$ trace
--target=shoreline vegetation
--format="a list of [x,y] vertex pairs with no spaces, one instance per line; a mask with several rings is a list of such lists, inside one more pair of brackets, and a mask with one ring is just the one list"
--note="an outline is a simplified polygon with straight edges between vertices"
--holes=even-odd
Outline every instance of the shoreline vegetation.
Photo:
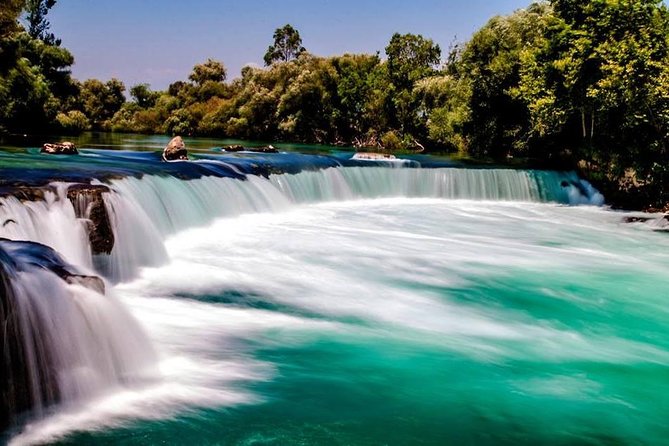
[[466,42],[455,44],[446,53],[428,37],[415,34],[393,34],[383,54],[348,54],[325,58],[309,53],[297,30],[288,24],[276,30],[264,58],[265,68],[244,67],[240,77],[229,81],[224,63],[210,59],[194,67],[188,79],[175,81],[164,91],[153,91],[147,83],[129,87],[130,100],[126,99],[126,87],[120,80],[75,80],[69,72],[75,58],[50,31],[47,15],[57,0],[7,0],[0,5],[0,134],[76,134],[93,131],[198,136],[352,146],[365,151],[440,153],[484,163],[533,166],[549,169],[574,169],[598,188],[612,206],[634,210],[667,211],[669,207],[668,143],[669,131],[669,10],[660,0],[556,0],[534,3],[507,16],[495,16]]

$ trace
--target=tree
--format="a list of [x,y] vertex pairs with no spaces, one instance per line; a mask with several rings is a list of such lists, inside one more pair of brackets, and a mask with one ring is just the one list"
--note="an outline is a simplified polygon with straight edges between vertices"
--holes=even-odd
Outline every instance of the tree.
[[283,27],[276,29],[273,36],[274,40],[274,44],[269,46],[267,51],[264,56],[265,65],[269,66],[276,62],[286,62],[296,58],[307,50],[302,45],[302,40],[298,31],[289,24]]
[[[18,21],[24,4],[23,0],[5,0],[0,3],[0,76],[7,73],[10,68],[15,67],[19,57],[19,49],[15,36],[21,29]],[[0,84],[0,99],[2,99],[3,89],[6,94],[6,85]]]
[[47,17],[49,10],[56,4],[56,0],[26,0],[25,8],[26,10],[26,19],[28,23],[28,33],[32,38],[41,40],[48,44],[58,46],[61,44],[61,40],[56,38],[53,33],[49,32],[50,24],[46,17]]
[[223,63],[209,58],[205,63],[195,65],[192,72],[189,77],[191,81],[200,86],[204,85],[208,81],[220,83],[220,82],[224,82],[227,76],[227,71]]
[[471,93],[469,97],[470,119],[464,129],[469,145],[468,151],[474,157],[488,157],[503,161],[508,156],[527,155],[527,139],[529,130],[530,114],[527,103],[518,95],[517,89],[521,81],[521,71],[528,61],[523,59],[530,52],[543,47],[545,43],[544,35],[551,17],[551,10],[545,3],[532,5],[528,8],[503,17],[499,16],[493,18],[477,32],[465,46],[460,55],[455,68],[458,77],[466,79],[471,87]]
[[81,98],[84,112],[91,122],[94,128],[101,129],[108,129],[109,125],[109,121],[121,108],[125,102],[125,95],[124,97],[125,86],[121,81],[114,79],[104,83],[96,79],[89,79],[84,82],[81,87]]
[[319,58],[310,56],[300,60],[299,65],[304,64],[297,77],[293,80],[280,97],[276,115],[280,118],[279,128],[284,135],[310,142],[325,143],[334,140],[337,130],[334,121],[334,110],[338,105],[339,99],[337,95],[337,74],[329,59]]
[[48,44],[41,40],[32,38],[25,32],[19,31],[0,41],[0,46],[3,50],[3,55],[8,57],[0,65],[0,126],[8,130],[28,132],[38,131],[43,132],[53,127],[57,113],[62,110],[69,98],[76,93],[76,87],[71,79],[69,68],[73,62],[73,57],[67,50]]
[[392,82],[400,89],[408,89],[412,88],[415,82],[434,73],[436,66],[440,63],[441,51],[439,45],[435,44],[431,39],[427,39],[420,35],[395,33],[392,37],[388,45],[385,50],[388,58],[388,69]]
[[18,20],[24,5],[24,0],[3,0],[0,4],[0,39],[3,39],[18,30]]
[[552,1],[554,14],[545,34],[546,43],[527,55],[522,72],[520,94],[529,106],[532,137],[537,140],[537,145],[562,147],[572,158],[588,168],[600,187],[611,188],[606,191],[609,197],[618,193],[618,189],[646,189],[660,207],[669,200],[669,112],[669,43],[666,37],[669,33],[669,12],[664,4],[657,0],[612,1],[598,0],[579,2],[572,0]]
[[137,105],[142,108],[149,108],[154,106],[160,94],[159,92],[155,92],[150,90],[149,84],[144,83],[142,84],[138,84],[130,88],[130,94]]
[[471,86],[466,78],[458,78],[447,74],[443,74],[423,79],[418,82],[414,90],[414,94],[420,101],[418,108],[419,113],[427,116],[428,137],[434,143],[450,151],[456,151],[460,153],[465,153],[467,146],[464,128],[470,118],[469,103],[471,95]]
[[367,110],[373,90],[375,73],[381,63],[378,55],[348,55],[332,58],[332,64],[337,72],[337,80],[336,85],[339,101],[335,116],[337,129],[340,137],[347,141],[351,141],[355,138],[363,135],[374,125],[367,114]]
[[424,120],[416,113],[417,103],[416,99],[413,95],[413,89],[416,82],[435,73],[436,66],[440,63],[441,49],[431,39],[427,39],[420,35],[395,33],[386,48],[388,75],[393,87],[392,94],[387,97],[391,102],[388,107],[390,110],[391,124],[399,126],[399,130],[404,133],[424,133]]

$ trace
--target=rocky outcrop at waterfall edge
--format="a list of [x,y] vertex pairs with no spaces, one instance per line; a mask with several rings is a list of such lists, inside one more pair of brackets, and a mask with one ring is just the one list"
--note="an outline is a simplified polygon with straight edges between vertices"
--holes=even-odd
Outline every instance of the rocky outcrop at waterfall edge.
[[[65,197],[71,202],[74,208],[76,217],[85,221],[91,248],[93,254],[110,254],[115,244],[115,239],[109,214],[102,194],[110,192],[109,186],[99,184],[75,183],[68,186]],[[41,187],[17,186],[0,190],[0,196],[11,196],[21,201],[44,201],[47,192],[58,193],[55,187],[49,185]],[[16,220],[10,219],[5,221],[0,221],[0,225],[17,224]]]
[[[33,270],[44,270],[49,271],[68,283],[72,283],[87,287],[104,294],[104,281],[98,277],[82,274],[62,259],[53,249],[38,243],[0,239],[0,323],[2,327],[0,334],[0,432],[16,422],[19,415],[39,407],[46,407],[57,402],[60,398],[56,365],[49,345],[50,339],[36,339],[40,335],[39,318],[34,319],[31,314],[27,314],[16,299],[16,283],[20,274]],[[42,295],[39,299],[49,299],[49,295]]]

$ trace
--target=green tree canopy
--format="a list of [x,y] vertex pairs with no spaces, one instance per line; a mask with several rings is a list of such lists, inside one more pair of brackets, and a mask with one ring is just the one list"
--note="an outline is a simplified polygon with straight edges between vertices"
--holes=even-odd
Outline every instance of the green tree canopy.
[[45,42],[45,43],[58,46],[61,42],[59,38],[58,40],[53,33],[49,32],[50,26],[47,16],[50,9],[56,4],[56,0],[25,0],[26,19],[28,23],[28,32],[31,37],[35,39],[39,39]]
[[154,106],[156,102],[160,95],[160,93],[156,92],[150,90],[150,85],[146,83],[138,84],[132,87],[129,92],[135,102],[139,107],[144,108],[149,108]]
[[504,160],[507,156],[526,155],[529,114],[527,104],[516,94],[526,53],[544,45],[544,34],[552,13],[550,7],[543,2],[517,11],[511,15],[494,17],[476,33],[464,47],[456,64],[456,72],[459,77],[467,80],[472,89],[469,97],[470,121],[465,127],[466,136],[469,142],[469,153],[477,157],[487,157]]
[[4,38],[18,30],[18,20],[24,5],[24,0],[3,0],[0,4],[0,39]]
[[388,70],[392,81],[399,88],[412,88],[414,82],[427,76],[433,74],[437,66],[440,62],[441,52],[439,45],[435,44],[431,39],[427,39],[420,35],[395,33],[392,37],[388,45],[385,50],[388,60]]
[[273,36],[274,42],[268,49],[264,56],[265,65],[268,66],[276,62],[286,62],[296,58],[307,50],[302,45],[302,40],[298,31],[289,24],[277,29],[276,29]]
[[227,76],[227,70],[222,62],[213,59],[209,59],[204,63],[195,65],[189,77],[191,81],[200,86],[204,85],[207,81],[216,82],[224,82]]
[[102,129],[107,129],[109,124],[109,120],[119,111],[125,102],[125,87],[123,83],[117,79],[112,79],[105,83],[95,79],[88,79],[81,86],[81,95],[82,107],[85,114],[90,120],[95,128]]

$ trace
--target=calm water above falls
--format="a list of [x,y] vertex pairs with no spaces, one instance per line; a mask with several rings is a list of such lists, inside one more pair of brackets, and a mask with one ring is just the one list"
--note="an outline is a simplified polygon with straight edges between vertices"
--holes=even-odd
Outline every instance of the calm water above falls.
[[669,335],[666,299],[669,289],[669,241],[663,235],[620,224],[620,215],[602,209],[541,204],[395,198],[310,205],[278,213],[261,213],[214,221],[209,227],[183,231],[166,240],[170,262],[162,267],[145,269],[137,280],[116,286],[116,292],[148,331],[161,355],[165,384],[132,394],[110,396],[84,408],[45,419],[14,439],[17,444],[58,438],[74,429],[95,428],[95,432],[71,434],[59,439],[62,444],[334,444],[552,443],[559,444],[662,443],[669,433],[666,417],[669,406]]
[[[662,444],[669,434],[669,317],[665,300],[669,292],[669,238],[641,224],[622,224],[622,214],[591,206],[566,206],[555,203],[585,203],[587,187],[570,174],[494,170],[343,168],[261,177],[250,175],[244,180],[207,177],[189,181],[153,176],[112,180],[105,202],[112,215],[116,244],[110,257],[93,257],[70,203],[51,193],[45,202],[22,204],[14,199],[0,199],[0,217],[16,221],[0,227],[0,236],[36,240],[56,248],[69,261],[88,271],[96,268],[114,283],[107,299],[119,300],[142,326],[156,354],[157,378],[132,386],[98,386],[92,397],[52,408],[5,437],[13,444],[405,444]],[[126,335],[128,322],[119,323],[105,336]],[[129,345],[118,350],[123,355],[142,350]],[[90,314],[103,308],[91,301]]]

